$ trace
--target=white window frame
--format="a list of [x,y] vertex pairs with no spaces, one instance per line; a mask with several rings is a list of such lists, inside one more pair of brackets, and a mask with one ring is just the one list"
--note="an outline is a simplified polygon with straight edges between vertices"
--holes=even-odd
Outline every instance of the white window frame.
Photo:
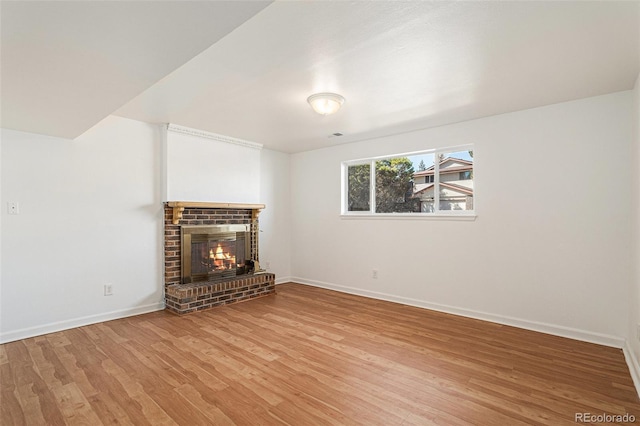
[[[476,163],[473,164],[474,175],[473,180],[473,210],[439,210],[440,204],[440,196],[438,188],[440,183],[438,155],[462,151],[474,151],[474,144],[461,145],[403,153],[344,161],[341,164],[341,218],[348,219],[364,218],[369,219],[434,219],[457,220],[475,220],[477,207],[476,192]],[[375,184],[376,173],[375,162],[383,160],[423,154],[434,154],[434,212],[388,213],[376,213]],[[348,211],[348,167],[362,164],[370,164],[370,211]]]

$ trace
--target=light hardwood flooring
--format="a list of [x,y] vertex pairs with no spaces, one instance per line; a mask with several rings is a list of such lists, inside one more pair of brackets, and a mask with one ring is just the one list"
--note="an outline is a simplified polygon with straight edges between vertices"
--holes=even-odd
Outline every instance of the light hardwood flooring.
[[1,425],[85,425],[118,424],[149,425],[272,425],[428,425],[573,425],[576,413],[633,414],[640,423],[640,404],[621,350],[382,301],[363,298],[297,284],[278,285],[276,295],[180,317],[162,311],[88,326],[0,345]]

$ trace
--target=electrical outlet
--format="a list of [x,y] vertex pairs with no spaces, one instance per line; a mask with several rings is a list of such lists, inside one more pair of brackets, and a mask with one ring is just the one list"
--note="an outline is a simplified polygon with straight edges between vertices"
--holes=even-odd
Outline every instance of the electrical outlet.
[[372,272],[372,278],[374,279],[378,279],[378,271],[377,269],[373,269]]
[[8,214],[13,215],[18,215],[19,213],[19,204],[18,202],[14,202],[11,201],[7,202],[7,208]]
[[265,269],[269,270],[271,266],[270,267],[270,262],[268,261],[266,262],[265,263]]
[[109,283],[104,285],[104,295],[107,296],[111,296],[113,293],[112,284]]

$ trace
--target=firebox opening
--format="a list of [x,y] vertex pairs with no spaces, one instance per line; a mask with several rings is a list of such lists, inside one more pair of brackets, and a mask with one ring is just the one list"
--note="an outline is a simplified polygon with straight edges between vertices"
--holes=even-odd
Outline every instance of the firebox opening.
[[186,226],[181,227],[182,241],[182,282],[187,283],[203,281],[217,281],[248,273],[251,259],[249,225]]

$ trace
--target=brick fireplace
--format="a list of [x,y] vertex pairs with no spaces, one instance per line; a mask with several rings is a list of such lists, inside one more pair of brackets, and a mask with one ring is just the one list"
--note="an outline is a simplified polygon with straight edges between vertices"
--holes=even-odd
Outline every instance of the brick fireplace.
[[[260,212],[265,206],[260,204],[209,203],[199,202],[167,202],[164,206],[164,214],[165,306],[167,310],[180,315],[212,308],[218,306],[242,301],[275,293],[275,275],[259,269],[259,224],[258,217]],[[247,249],[241,251],[248,262],[244,267],[244,259],[238,259],[238,275],[227,272],[223,274],[213,273],[195,282],[190,278],[185,279],[183,262],[188,248],[183,247],[183,233],[191,233],[200,228],[209,232],[211,228],[239,228],[238,225],[246,225],[242,229],[247,229],[246,240],[242,240]],[[240,274],[251,268],[256,269],[248,273]],[[212,259],[218,259],[212,249]],[[232,257],[227,252],[227,258]]]

